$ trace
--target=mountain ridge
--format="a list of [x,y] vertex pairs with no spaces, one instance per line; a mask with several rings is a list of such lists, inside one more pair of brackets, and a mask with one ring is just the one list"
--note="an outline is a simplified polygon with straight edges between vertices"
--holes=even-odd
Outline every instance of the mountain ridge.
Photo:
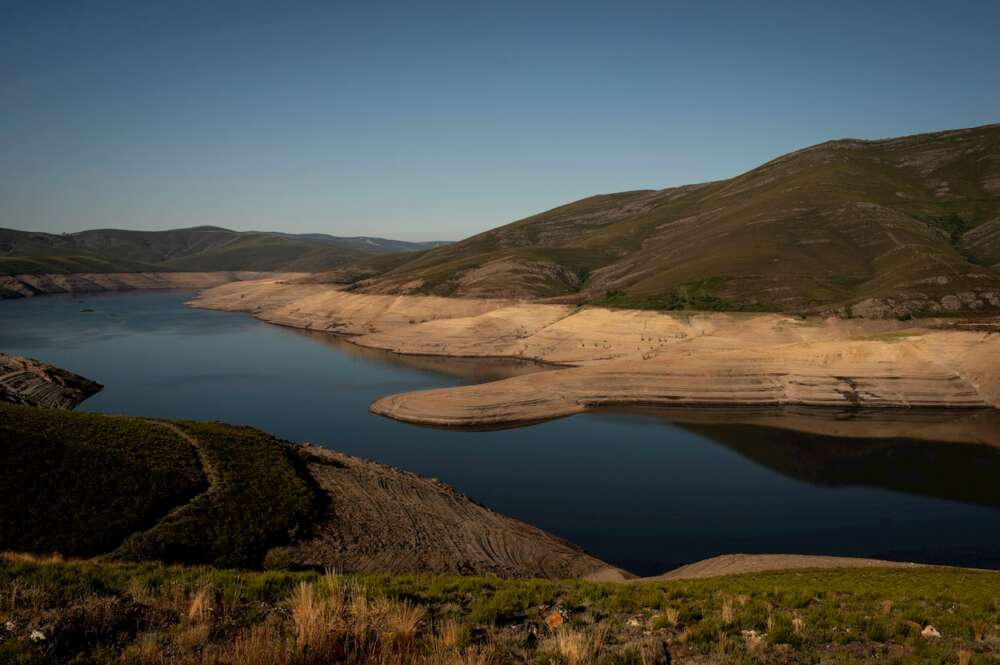
[[366,293],[446,295],[476,297],[511,297],[656,309],[762,310],[885,316],[929,315],[1000,309],[1000,123],[985,126],[878,140],[837,139],[784,154],[733,178],[655,190],[640,190],[591,196],[414,256],[398,257],[382,270],[353,271],[363,260],[312,281],[343,281]]
[[0,228],[0,274],[23,274],[103,272],[193,272],[243,270],[308,272],[318,270],[329,270],[358,259],[393,252],[423,251],[442,244],[438,242],[421,243],[363,236],[340,237],[323,234],[291,234],[267,231],[237,231],[208,225],[160,231],[147,231],[104,228],[61,234]]

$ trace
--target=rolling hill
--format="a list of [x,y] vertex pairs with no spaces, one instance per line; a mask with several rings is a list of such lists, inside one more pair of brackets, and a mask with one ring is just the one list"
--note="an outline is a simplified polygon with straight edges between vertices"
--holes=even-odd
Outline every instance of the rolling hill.
[[0,522],[0,550],[139,561],[158,561],[245,567],[332,568],[345,572],[475,574],[505,577],[580,577],[599,572],[622,573],[555,536],[490,510],[440,482],[335,451],[287,442],[256,429],[215,422],[171,421],[74,412],[0,403]]
[[357,262],[334,273],[315,277],[313,281],[347,281],[363,292],[543,298],[637,308],[814,311],[862,315],[910,315],[1000,309],[1000,124],[980,127],[873,141],[848,139],[831,141],[785,155],[734,178],[694,185],[592,196],[421,254]]
[[420,251],[443,243],[420,243],[364,237],[341,238],[322,234],[297,235],[272,232],[239,232],[210,226],[164,231],[137,231],[105,229],[58,235],[45,233],[0,229],[0,274],[144,272],[193,272],[251,270],[262,271],[277,270],[303,272],[330,270],[351,261],[385,253]]

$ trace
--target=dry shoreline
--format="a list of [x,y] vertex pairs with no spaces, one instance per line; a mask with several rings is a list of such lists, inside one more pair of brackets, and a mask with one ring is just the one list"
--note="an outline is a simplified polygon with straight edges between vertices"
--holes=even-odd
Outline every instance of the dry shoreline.
[[62,293],[85,293],[142,290],[183,289],[206,289],[234,281],[293,276],[291,274],[256,271],[214,271],[210,272],[157,272],[135,273],[106,273],[26,274],[0,275],[0,299],[10,299]]
[[944,320],[909,321],[812,319],[776,314],[684,313],[619,310],[503,300],[353,294],[332,285],[299,283],[274,278],[227,284],[204,292],[190,304],[202,308],[249,312],[261,320],[297,328],[350,335],[352,344],[409,355],[520,359],[560,366],[548,371],[482,384],[385,396],[371,405],[372,412],[407,422],[442,427],[502,427],[560,417],[610,405],[649,405],[679,407],[777,407],[974,410],[1000,407],[1000,336],[992,333],[994,326],[964,331]]

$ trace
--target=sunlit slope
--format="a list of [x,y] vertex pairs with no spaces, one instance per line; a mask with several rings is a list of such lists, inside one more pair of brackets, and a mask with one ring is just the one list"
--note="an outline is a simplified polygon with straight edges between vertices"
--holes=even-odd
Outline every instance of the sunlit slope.
[[565,297],[569,299],[639,307],[722,309],[831,310],[861,302],[860,310],[882,309],[895,314],[998,308],[1000,298],[1000,124],[878,141],[835,140],[786,155],[729,180],[654,191],[642,190],[587,198],[421,254],[357,285],[369,292],[418,292],[465,296]]

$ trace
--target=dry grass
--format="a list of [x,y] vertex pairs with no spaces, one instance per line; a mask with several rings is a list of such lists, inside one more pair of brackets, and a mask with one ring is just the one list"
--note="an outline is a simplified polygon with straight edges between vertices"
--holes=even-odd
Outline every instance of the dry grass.
[[385,621],[387,629],[398,638],[408,640],[414,639],[420,626],[424,622],[427,612],[425,608],[411,604],[407,601],[390,603],[385,615]]
[[434,639],[437,649],[443,652],[448,652],[457,649],[462,639],[463,631],[461,623],[453,619],[449,619],[438,626]]
[[306,655],[316,659],[327,656],[332,635],[332,618],[329,605],[324,598],[319,597],[314,586],[306,582],[301,582],[295,590],[289,602],[295,633],[296,652],[301,656]]
[[732,624],[735,618],[733,599],[728,597],[723,600],[722,607],[722,621],[724,625],[728,626]]
[[975,642],[982,642],[985,638],[987,632],[990,626],[989,622],[979,619],[971,621],[971,631]]
[[213,609],[214,593],[211,587],[207,585],[203,585],[194,592],[189,601],[186,615],[189,622],[196,623],[204,623],[210,619]]
[[606,625],[598,625],[585,630],[580,630],[564,627],[559,630],[550,638],[547,650],[559,656],[561,662],[567,665],[583,665],[595,662],[604,647],[607,636],[608,629]]
[[218,662],[228,665],[288,665],[291,661],[285,639],[279,630],[273,625],[269,623],[265,623],[253,627],[239,635],[236,639],[223,653]]
[[44,554],[35,554],[27,552],[23,552],[3,551],[0,556],[10,561],[17,562],[39,564],[54,564],[65,563],[66,559],[59,553]]

